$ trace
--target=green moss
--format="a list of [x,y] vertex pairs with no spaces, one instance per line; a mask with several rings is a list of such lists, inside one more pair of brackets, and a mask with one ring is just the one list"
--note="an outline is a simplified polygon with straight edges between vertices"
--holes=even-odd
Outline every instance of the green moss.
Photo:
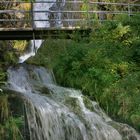
[[126,124],[119,123],[112,121],[108,123],[113,127],[121,134],[122,138],[122,140],[137,140],[135,129],[134,131],[133,128],[132,128]]
[[85,107],[91,111],[95,111],[91,100],[87,97],[85,96],[83,96],[83,101],[85,105]]
[[44,86],[40,85],[41,86],[37,85],[36,88],[36,90],[40,91],[40,93],[48,95],[50,95],[50,92],[48,88]]
[[0,69],[0,87],[4,85],[5,83],[6,85],[6,81],[7,75],[5,71]]
[[23,118],[17,118],[11,117],[7,119],[3,125],[0,124],[0,139],[3,140],[22,140],[23,136],[22,137],[21,133],[19,129],[20,124],[21,125],[23,120],[21,119]]
[[0,58],[0,66],[2,66],[1,69],[6,70],[7,67],[11,65],[15,65],[18,61],[18,55],[17,51],[13,48],[13,43],[9,41],[5,42],[7,41],[0,41],[0,46],[1,44],[0,51],[0,55],[1,53]]
[[91,124],[86,121],[85,116],[82,115],[84,115],[82,109],[81,111],[81,107],[80,107],[78,99],[74,97],[67,97],[64,102],[64,103],[70,110],[71,111],[75,113],[79,118],[79,119],[83,121],[81,122],[84,122],[85,126],[87,129],[87,130],[91,128]]
[[0,95],[0,121],[1,123],[5,121],[9,116],[9,109],[8,100],[8,96],[6,95]]
[[80,107],[78,99],[73,97],[67,97],[65,100],[65,104],[67,105],[70,110],[79,116],[83,115],[82,114],[81,107]]
[[134,126],[136,126],[137,129],[140,130],[140,112],[139,112],[136,114],[131,115],[131,120]]
[[[22,138],[21,129],[23,125],[23,119],[22,115],[17,116],[18,113],[21,114],[18,112],[17,111],[15,115],[15,109],[16,111],[18,107],[22,107],[21,106],[21,101],[19,101],[20,104],[17,103],[17,100],[14,100],[14,101],[10,98],[14,98],[14,99],[17,98],[16,96],[14,97],[10,95],[5,93],[5,90],[4,92],[1,96],[0,94],[0,139],[3,140],[21,140]],[[15,104],[18,104],[18,106],[16,105],[15,106],[14,108],[12,103],[11,105],[11,100]],[[21,108],[20,109],[21,111]]]
[[14,41],[13,46],[13,48],[20,52],[21,53],[23,53],[27,47],[28,44],[29,46],[29,42],[25,40],[21,41],[16,41],[18,40]]

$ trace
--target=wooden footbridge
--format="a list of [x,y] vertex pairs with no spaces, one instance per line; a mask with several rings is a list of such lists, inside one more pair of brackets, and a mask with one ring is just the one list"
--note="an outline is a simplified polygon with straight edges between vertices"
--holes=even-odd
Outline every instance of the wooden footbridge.
[[92,0],[80,1],[73,0],[69,1],[61,0],[42,0],[26,1],[16,0],[18,1],[13,0],[7,1],[1,0],[0,3],[0,40],[29,40],[34,39],[57,38],[72,38],[73,35],[80,34],[83,36],[87,35],[90,31],[94,27],[95,23],[100,23],[105,22],[110,20],[112,21],[116,21],[118,15],[126,16],[129,18],[134,15],[140,14],[140,4],[124,3],[118,3],[96,2]]

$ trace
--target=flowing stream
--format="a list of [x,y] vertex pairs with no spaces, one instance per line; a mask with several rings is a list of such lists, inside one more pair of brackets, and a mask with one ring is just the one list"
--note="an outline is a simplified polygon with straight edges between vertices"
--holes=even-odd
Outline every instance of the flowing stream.
[[[53,79],[52,75],[50,71],[42,67],[38,67],[30,65],[23,64],[15,68],[9,68],[8,72],[9,76],[8,85],[8,89],[17,92],[22,96],[24,96],[25,100],[25,107],[30,137],[30,140],[125,140],[140,140],[140,136],[135,132],[135,130],[126,125],[117,123],[112,121],[99,107],[97,103],[91,101],[87,98],[82,95],[80,91],[68,88],[61,87],[56,84]],[[117,129],[116,129],[111,126],[117,126]]]

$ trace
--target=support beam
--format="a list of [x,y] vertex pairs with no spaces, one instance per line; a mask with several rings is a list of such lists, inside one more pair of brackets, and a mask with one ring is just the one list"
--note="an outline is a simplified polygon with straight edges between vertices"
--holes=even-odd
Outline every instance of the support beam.
[[87,36],[91,33],[91,29],[87,28],[89,29],[83,29],[67,28],[55,29],[55,28],[39,29],[35,29],[33,30],[32,28],[29,28],[25,29],[0,29],[0,40],[22,40],[43,39],[52,38],[56,39],[54,38],[63,39],[70,39],[75,38],[77,34],[81,36],[82,37],[89,37]]

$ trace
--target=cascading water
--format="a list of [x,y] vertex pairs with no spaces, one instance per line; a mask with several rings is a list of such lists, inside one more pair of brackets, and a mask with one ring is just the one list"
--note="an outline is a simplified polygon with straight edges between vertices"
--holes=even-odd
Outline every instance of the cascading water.
[[43,41],[44,40],[31,40],[30,43],[29,47],[23,55],[19,57],[19,63],[22,63],[28,59],[29,57],[34,56],[35,56],[36,52],[40,47]]
[[[113,121],[105,115],[95,102],[91,102],[89,99],[85,102],[86,98],[82,96],[81,92],[73,89],[64,88],[56,85],[54,82],[50,72],[43,67],[39,67],[28,65],[22,65],[16,68],[11,68],[8,70],[9,76],[9,83],[8,88],[13,91],[17,92],[21,95],[25,97],[26,101],[25,102],[25,106],[30,136],[30,140],[123,140],[124,138],[127,140],[140,140],[140,138],[137,134],[133,129],[127,130],[126,136],[121,136],[119,132],[109,124]],[[118,124],[114,122],[116,126]]]

